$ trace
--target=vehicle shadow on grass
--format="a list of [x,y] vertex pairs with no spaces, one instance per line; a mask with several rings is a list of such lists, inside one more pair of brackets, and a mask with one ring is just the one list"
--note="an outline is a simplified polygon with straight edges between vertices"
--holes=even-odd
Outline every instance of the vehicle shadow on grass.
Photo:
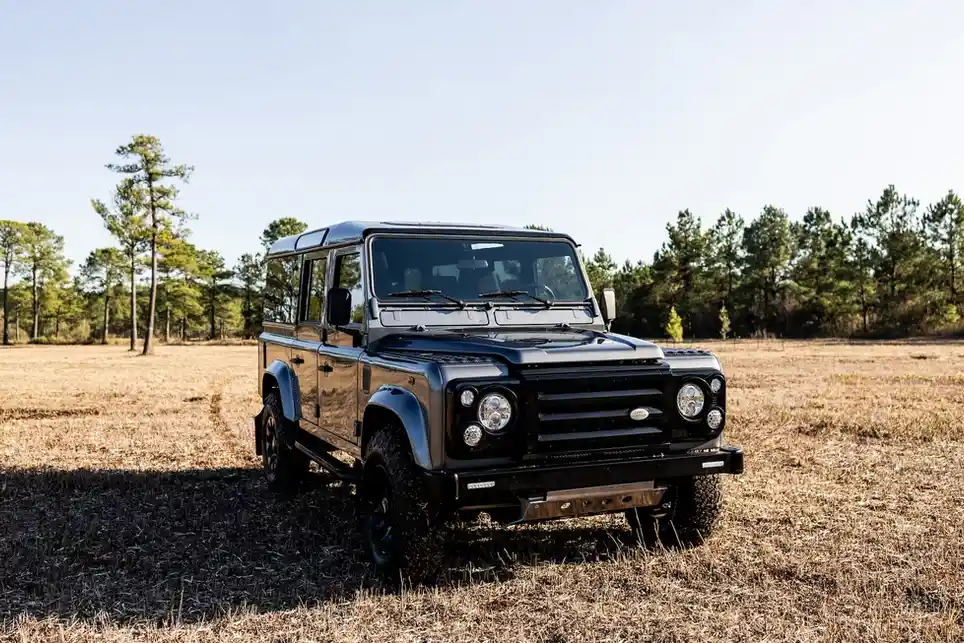
[[[0,471],[0,622],[24,614],[37,617],[92,618],[104,613],[114,622],[193,622],[216,617],[231,609],[252,608],[261,611],[289,609],[304,604],[349,598],[362,588],[394,591],[375,582],[362,558],[354,527],[354,514],[350,488],[318,475],[308,489],[293,497],[277,497],[266,489],[258,470],[248,469],[164,471],[18,470]],[[550,562],[578,562],[609,557],[629,535],[629,531],[554,526],[550,529],[458,528],[445,531],[444,572],[435,584],[444,589],[469,579],[474,583],[510,578],[517,566]]]

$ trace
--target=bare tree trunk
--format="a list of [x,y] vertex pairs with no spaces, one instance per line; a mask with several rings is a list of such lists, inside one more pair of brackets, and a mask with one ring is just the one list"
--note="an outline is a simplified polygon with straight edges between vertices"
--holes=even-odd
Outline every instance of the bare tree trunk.
[[151,245],[151,285],[147,324],[142,355],[149,355],[153,353],[153,337],[156,309],[157,287],[157,245],[158,225],[155,196],[151,179],[148,172],[148,189],[150,200],[152,226]]
[[170,304],[166,305],[165,323],[165,327],[164,340],[166,344],[170,342],[170,337],[171,315]]
[[109,306],[110,302],[109,291],[105,289],[105,300],[103,318],[103,329],[101,342],[103,345],[107,345],[109,341]]
[[32,332],[31,339],[37,339],[40,330],[39,309],[38,301],[39,299],[38,283],[37,274],[38,268],[36,262],[32,267],[32,313],[33,317],[32,326]]
[[137,331],[137,311],[136,288],[136,255],[131,253],[130,282],[131,295],[130,306],[130,320],[131,324],[130,337],[130,351],[136,351]]
[[245,287],[245,304],[242,336],[245,340],[250,338],[251,322],[251,305],[252,307],[251,298],[251,287],[246,284]]
[[21,338],[20,333],[20,307],[18,304],[16,311],[15,325],[16,329],[16,340],[19,344]]
[[216,320],[215,316],[216,298],[216,291],[212,286],[209,314],[209,339],[212,340],[216,339]]
[[956,305],[957,304],[956,281],[956,273],[955,269],[956,259],[954,247],[956,240],[952,240],[950,254],[950,288],[951,302]]
[[3,324],[3,345],[10,345],[9,334],[9,308],[8,287],[10,267],[10,261],[6,260],[4,264],[4,282],[3,286],[4,290],[3,297],[3,313],[4,317]]
[[152,234],[151,247],[151,286],[149,303],[147,324],[145,334],[144,345],[142,355],[148,355],[153,353],[153,343],[154,323],[156,311],[157,282],[156,278],[157,266],[156,241],[157,233],[157,228],[155,224]]
[[186,323],[187,325],[186,317],[182,317],[180,328],[180,338],[181,342],[185,342],[186,332]]

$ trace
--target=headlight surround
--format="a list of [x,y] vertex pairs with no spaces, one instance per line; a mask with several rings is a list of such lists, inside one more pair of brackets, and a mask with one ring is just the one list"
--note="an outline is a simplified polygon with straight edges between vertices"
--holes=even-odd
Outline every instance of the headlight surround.
[[677,407],[680,414],[687,419],[695,419],[703,410],[705,403],[705,396],[702,388],[695,384],[691,383],[685,383],[679,390],[677,396]]
[[487,432],[496,434],[502,432],[509,424],[511,420],[513,411],[511,403],[507,397],[500,393],[487,393],[479,400],[478,404],[477,415],[479,422]]

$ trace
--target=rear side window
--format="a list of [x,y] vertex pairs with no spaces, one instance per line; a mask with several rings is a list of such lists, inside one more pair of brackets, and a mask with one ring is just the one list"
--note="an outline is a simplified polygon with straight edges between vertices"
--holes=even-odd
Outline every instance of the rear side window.
[[301,256],[269,259],[266,263],[266,276],[264,296],[264,321],[283,324],[294,324],[296,320],[300,285],[300,272]]
[[311,260],[308,269],[308,273],[310,281],[308,287],[308,298],[305,316],[305,321],[316,322],[323,321],[325,308],[324,304],[326,289],[326,275],[327,259],[323,257]]

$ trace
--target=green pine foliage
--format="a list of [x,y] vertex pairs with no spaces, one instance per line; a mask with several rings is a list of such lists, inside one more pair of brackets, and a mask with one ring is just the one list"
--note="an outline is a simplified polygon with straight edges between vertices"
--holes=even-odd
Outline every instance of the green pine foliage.
[[720,308],[719,319],[719,335],[720,339],[725,340],[729,338],[731,330],[729,314],[725,305]]
[[683,326],[681,317],[678,314],[675,307],[671,307],[665,327],[666,334],[673,342],[681,342],[683,338]]

